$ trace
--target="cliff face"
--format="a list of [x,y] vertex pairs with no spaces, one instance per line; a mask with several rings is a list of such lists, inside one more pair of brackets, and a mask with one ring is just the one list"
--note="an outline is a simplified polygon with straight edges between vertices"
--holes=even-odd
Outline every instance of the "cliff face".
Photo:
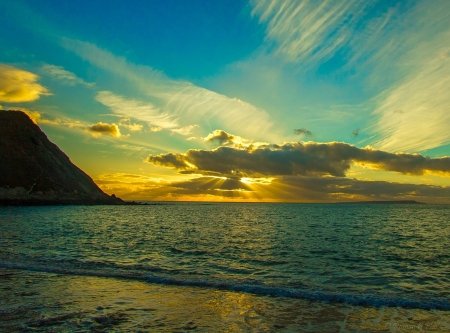
[[18,111],[0,111],[0,204],[5,205],[23,204],[27,205],[72,204],[119,204],[124,202],[120,199],[106,194],[100,190],[90,177],[72,163],[68,157],[56,145],[49,141],[47,137],[40,129],[25,113]]

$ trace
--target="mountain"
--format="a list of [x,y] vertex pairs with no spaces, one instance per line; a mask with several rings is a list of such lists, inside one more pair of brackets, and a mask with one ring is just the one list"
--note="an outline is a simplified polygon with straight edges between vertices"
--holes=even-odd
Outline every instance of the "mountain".
[[24,113],[20,111],[6,111],[0,110],[0,205],[44,205],[85,204],[124,204],[125,202],[113,195],[109,196],[100,189],[89,176],[71,162],[69,158],[56,145],[52,143],[36,124]]

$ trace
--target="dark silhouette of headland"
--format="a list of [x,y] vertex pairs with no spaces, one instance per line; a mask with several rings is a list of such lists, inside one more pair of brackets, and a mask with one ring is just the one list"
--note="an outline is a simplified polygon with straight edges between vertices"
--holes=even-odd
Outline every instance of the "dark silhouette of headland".
[[86,205],[107,204],[111,205],[124,204],[129,204],[121,199],[104,193],[89,176],[71,162],[67,155],[62,152],[56,145],[52,143],[36,124],[24,113],[20,111],[6,111],[0,110],[0,205]]

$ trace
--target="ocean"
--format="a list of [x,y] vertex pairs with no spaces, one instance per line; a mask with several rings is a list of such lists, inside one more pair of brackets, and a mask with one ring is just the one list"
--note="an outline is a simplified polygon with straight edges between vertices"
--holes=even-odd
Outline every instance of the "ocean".
[[450,332],[450,205],[392,204],[292,204],[270,203],[187,203],[163,202],[137,206],[63,206],[41,207],[0,207],[0,332],[323,332]]

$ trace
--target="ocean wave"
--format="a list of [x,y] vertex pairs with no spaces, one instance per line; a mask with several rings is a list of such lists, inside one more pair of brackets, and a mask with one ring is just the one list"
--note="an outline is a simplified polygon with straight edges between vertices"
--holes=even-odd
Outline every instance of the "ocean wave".
[[204,255],[209,254],[209,252],[204,250],[193,250],[183,249],[172,246],[171,248],[170,246],[170,251],[173,253],[177,253],[187,255]]
[[324,290],[319,288],[302,286],[294,289],[266,284],[260,281],[233,281],[211,278],[177,277],[144,273],[138,270],[110,268],[94,269],[93,265],[84,266],[80,264],[75,268],[62,265],[54,265],[50,264],[40,265],[35,263],[21,262],[0,261],[0,267],[6,269],[16,269],[70,275],[114,278],[160,284],[206,288],[248,293],[267,296],[297,298],[318,301],[334,302],[360,306],[368,306],[381,307],[379,306],[425,309],[450,310],[450,301],[446,297],[434,295],[414,294],[410,296],[404,296],[392,294],[383,295],[376,292],[358,293]]
[[220,264],[214,263],[210,262],[212,263],[208,263],[208,266],[212,268],[218,269],[224,271],[239,274],[250,274],[254,273],[254,271],[250,269],[247,269],[243,267],[234,267]]

